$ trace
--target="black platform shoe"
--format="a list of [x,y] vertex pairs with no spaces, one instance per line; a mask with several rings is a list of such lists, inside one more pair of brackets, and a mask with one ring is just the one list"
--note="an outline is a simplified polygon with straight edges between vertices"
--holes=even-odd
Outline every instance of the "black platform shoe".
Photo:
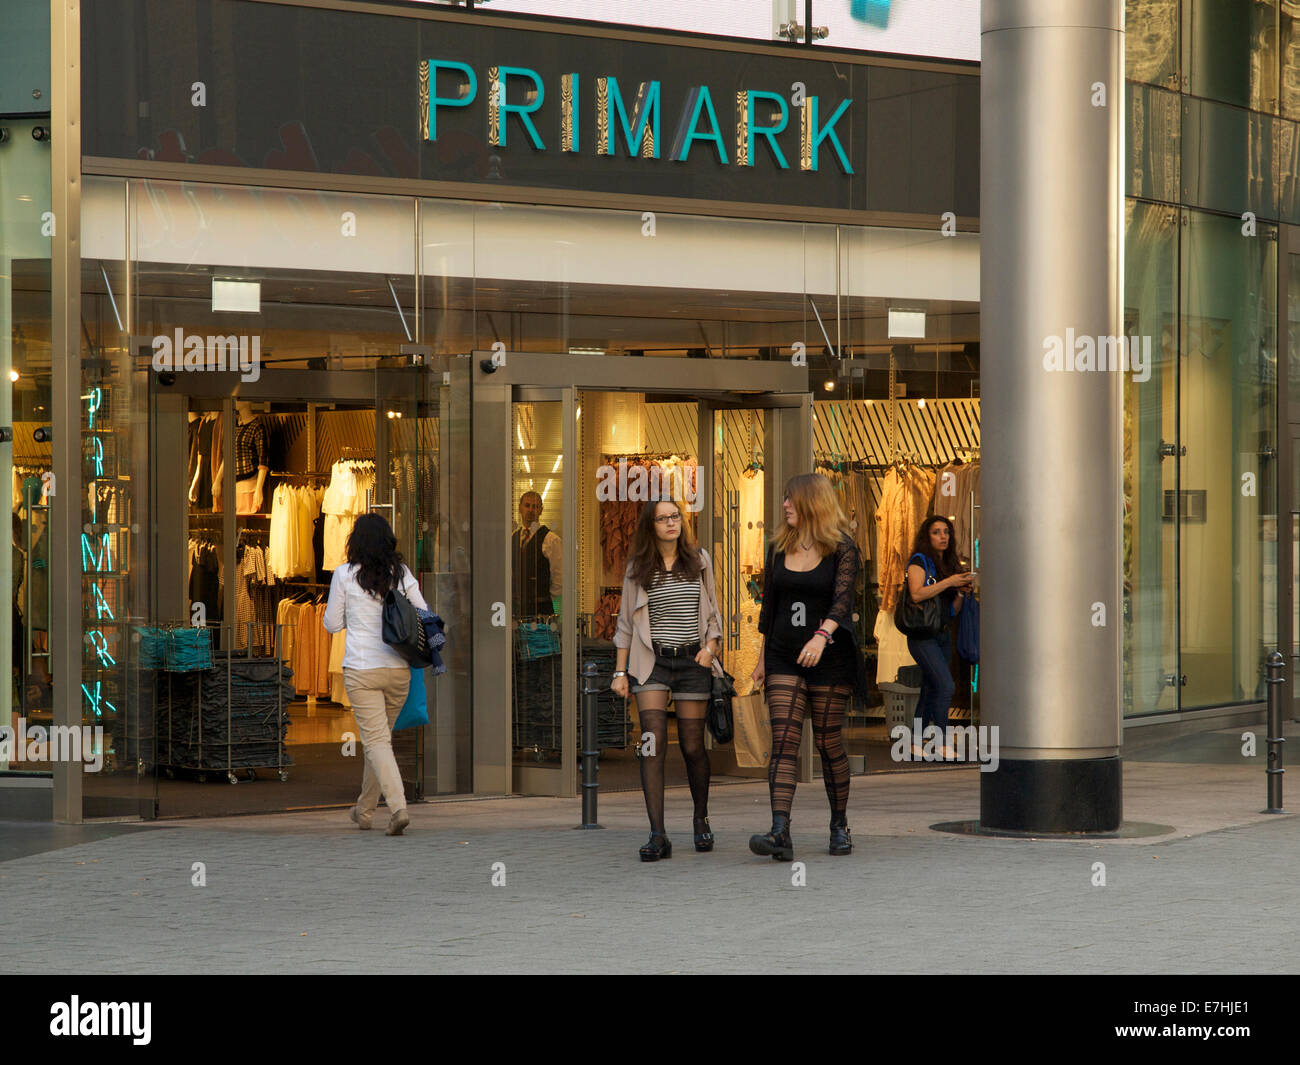
[[766,834],[750,836],[749,846],[752,852],[758,855],[768,855],[779,861],[793,861],[793,848],[789,833],[790,820],[788,815],[773,813],[772,829]]
[[709,824],[708,817],[702,819],[694,818],[694,844],[696,852],[707,852],[712,851],[714,844],[714,837]]
[[642,861],[649,862],[670,858],[672,853],[672,845],[664,833],[656,833],[652,832],[647,843],[640,848],[639,853]]
[[852,849],[851,837],[848,829],[846,814],[832,815],[830,827],[829,854],[834,855],[846,855],[851,853]]

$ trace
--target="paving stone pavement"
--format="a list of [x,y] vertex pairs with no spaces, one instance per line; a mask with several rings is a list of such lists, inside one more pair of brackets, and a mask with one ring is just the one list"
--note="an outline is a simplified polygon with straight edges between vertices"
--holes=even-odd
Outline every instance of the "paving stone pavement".
[[[601,797],[602,831],[574,831],[580,805],[575,800],[513,799],[416,805],[406,837],[386,838],[382,808],[372,832],[360,832],[338,811],[171,823],[0,862],[0,893],[12,918],[30,906],[31,920],[7,920],[5,962],[9,973],[130,973],[507,973],[901,972],[1182,973],[1298,971],[1300,952],[1294,914],[1300,890],[1300,820],[1292,816],[1259,818],[1256,773],[1223,782],[1214,800],[1233,799],[1235,828],[1180,824],[1179,811],[1195,822],[1196,780],[1223,767],[1128,765],[1125,810],[1134,819],[1172,824],[1176,831],[1154,839],[1055,842],[981,838],[936,833],[927,824],[977,812],[978,774],[972,770],[944,770],[855,779],[850,814],[856,851],[845,858],[826,855],[826,802],[818,785],[801,786],[792,823],[797,858],[805,863],[806,886],[792,885],[793,867],[749,854],[747,837],[766,828],[766,787],[760,783],[715,788],[710,808],[719,848],[701,855],[691,848],[689,793],[670,789],[667,806],[673,859],[649,865],[636,858],[646,832],[639,793]],[[193,863],[203,863],[207,886],[192,886]],[[505,884],[492,886],[493,863],[504,863]],[[1093,886],[1095,862],[1104,862],[1106,885]],[[1168,773],[1191,773],[1174,792]]]

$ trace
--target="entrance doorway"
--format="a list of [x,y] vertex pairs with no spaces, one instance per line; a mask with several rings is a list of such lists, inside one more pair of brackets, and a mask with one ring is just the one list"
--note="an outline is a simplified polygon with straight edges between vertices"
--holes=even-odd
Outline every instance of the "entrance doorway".
[[[155,538],[149,626],[142,629],[143,657],[155,650],[168,659],[140,676],[153,679],[152,749],[157,816],[172,817],[349,805],[357,800],[363,752],[342,680],[343,634],[328,635],[321,624],[332,571],[344,563],[347,536],[357,516],[372,510],[389,518],[405,560],[437,610],[432,579],[437,546],[438,393],[428,366],[408,364],[368,370],[265,371],[256,383],[221,374],[177,374],[151,383],[151,502]],[[394,749],[410,800],[422,798],[426,780],[424,728],[394,733]]]
[[[668,492],[680,501],[692,533],[712,558],[723,617],[723,661],[744,692],[756,660],[758,607],[756,577],[760,577],[766,527],[780,511],[780,493],[789,475],[810,468],[811,402],[805,369],[770,362],[692,361],[689,388],[667,359],[520,354],[476,366],[474,388],[474,452],[482,468],[475,476],[475,614],[493,621],[475,628],[476,791],[494,778],[506,792],[563,796],[577,795],[580,704],[584,666],[594,664],[599,691],[598,742],[602,756],[601,788],[619,790],[640,787],[634,753],[639,730],[634,698],[626,704],[607,689],[615,658],[614,637],[632,528],[646,493]],[[714,752],[715,779],[736,768],[726,749]]]

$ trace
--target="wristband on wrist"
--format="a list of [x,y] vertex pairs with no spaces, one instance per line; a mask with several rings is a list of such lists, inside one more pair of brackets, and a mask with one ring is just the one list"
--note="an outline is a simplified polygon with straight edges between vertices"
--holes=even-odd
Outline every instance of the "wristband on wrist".
[[612,678],[616,678],[622,676],[627,676],[627,670],[617,670],[612,673]]
[[820,628],[815,631],[815,635],[820,635],[826,640],[827,644],[833,643],[833,638],[831,634],[823,628]]

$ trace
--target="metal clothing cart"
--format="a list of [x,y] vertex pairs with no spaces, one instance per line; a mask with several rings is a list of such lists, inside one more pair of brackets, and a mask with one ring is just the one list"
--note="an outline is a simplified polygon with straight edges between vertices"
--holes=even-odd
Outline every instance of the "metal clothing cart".
[[259,769],[275,770],[281,782],[288,780],[288,767],[294,764],[286,749],[288,723],[285,704],[293,698],[291,674],[280,657],[280,640],[277,626],[273,656],[253,657],[251,631],[243,655],[228,650],[212,652],[209,668],[180,670],[165,668],[159,671],[157,704],[165,710],[166,722],[160,721],[157,732],[158,768],[172,778],[178,771],[196,773],[200,782],[223,772],[232,785],[238,782],[237,770],[244,770],[251,781]]

